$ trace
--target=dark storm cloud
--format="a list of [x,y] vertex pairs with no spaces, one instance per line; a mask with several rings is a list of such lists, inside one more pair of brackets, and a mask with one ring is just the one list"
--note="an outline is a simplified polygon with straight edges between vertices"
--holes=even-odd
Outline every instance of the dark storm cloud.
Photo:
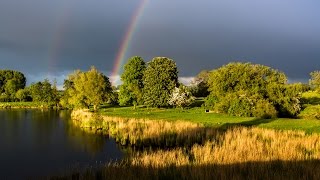
[[[48,69],[59,72],[77,69],[85,69],[93,65],[98,66],[101,70],[108,71],[112,69],[114,57],[131,16],[137,5],[137,1],[132,1],[125,4],[117,1],[101,1],[95,0],[90,2],[82,0],[77,1],[73,0],[42,1],[38,0],[20,1],[10,0],[5,0],[0,2],[0,58],[2,67],[17,69],[29,73],[47,73]],[[19,66],[23,63],[23,67]]]
[[[320,50],[320,26],[318,22],[320,2],[289,0],[279,0],[260,1],[250,0],[236,1],[226,0],[222,1],[206,0],[177,0],[173,1],[165,0],[150,0],[139,20],[126,56],[140,55],[148,61],[155,56],[167,56],[172,58],[177,62],[181,76],[193,76],[203,69],[211,69],[216,68],[231,61],[248,61],[264,64],[282,70],[292,79],[306,80],[310,71],[320,68]],[[75,69],[88,69],[92,64],[106,73],[110,73],[121,42],[134,12],[142,1],[138,0],[123,1],[115,0],[102,1],[98,0],[57,0],[53,1],[39,0],[20,1],[16,0],[1,0],[0,5],[0,68],[16,69],[26,73],[30,77],[29,81],[37,80],[41,77],[51,73],[51,78],[64,78],[65,74]]]
[[230,1],[199,1],[199,3],[189,2],[173,1],[170,7],[163,6],[164,2],[154,2],[149,11],[157,14],[166,11],[164,16],[155,18],[151,16],[144,17],[145,22],[141,23],[140,32],[138,32],[134,41],[131,52],[133,54],[143,54],[148,57],[149,54],[156,54],[170,56],[175,59],[180,67],[180,75],[185,76],[198,73],[202,69],[209,69],[216,68],[231,61],[249,61],[268,65],[283,71],[292,79],[307,79],[310,71],[320,68],[318,61],[320,58],[320,36],[319,34],[320,26],[316,17],[320,15],[316,8],[320,3],[316,3],[293,1],[269,1],[265,2],[249,1]]

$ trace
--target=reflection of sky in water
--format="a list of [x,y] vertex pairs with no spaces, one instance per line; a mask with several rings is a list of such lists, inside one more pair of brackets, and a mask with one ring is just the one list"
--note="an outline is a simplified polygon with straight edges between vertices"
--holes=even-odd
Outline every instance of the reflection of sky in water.
[[0,110],[0,177],[6,176],[13,177],[17,176],[22,177],[33,175],[45,175],[65,170],[75,166],[82,166],[93,165],[111,160],[120,159],[123,154],[117,147],[114,141],[102,136],[86,133],[75,127],[71,123],[69,117],[68,112],[64,111],[56,112],[57,111],[25,110]]

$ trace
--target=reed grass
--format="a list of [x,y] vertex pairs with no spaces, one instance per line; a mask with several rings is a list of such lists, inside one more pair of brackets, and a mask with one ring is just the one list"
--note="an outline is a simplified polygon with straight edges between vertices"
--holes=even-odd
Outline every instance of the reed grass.
[[[203,145],[195,144],[187,154],[183,148],[179,148],[169,151],[171,152],[163,151],[146,152],[138,155],[132,159],[133,165],[137,165],[157,167],[162,167],[171,166],[175,160],[180,163],[173,164],[176,166],[189,164],[191,165],[230,164],[252,162],[286,161],[320,160],[320,136],[316,134],[308,135],[304,132],[300,131],[284,131],[270,130],[258,128],[248,128],[243,127],[239,128],[231,129],[222,134],[214,141],[209,140]],[[165,156],[176,156],[172,161],[162,158]]]
[[168,150],[160,150],[152,152],[145,152],[136,154],[136,156],[118,163],[109,163],[95,170],[90,169],[84,172],[74,172],[63,177],[56,177],[52,179],[156,179],[319,179],[320,177],[320,146],[320,137],[316,134],[311,135],[304,132],[269,130],[258,128],[249,128],[241,127],[228,130],[222,134],[214,141],[209,140],[203,145],[196,144],[188,151],[183,148],[179,148]]
[[[187,121],[170,121],[154,120],[117,117],[109,117],[83,110],[79,110],[72,113],[72,118],[77,125],[84,128],[89,128],[94,131],[104,131],[117,139],[119,143],[126,145],[137,146],[147,146],[158,147],[158,150],[154,150],[150,151],[146,150],[136,152],[123,161],[107,164],[97,169],[91,169],[79,172],[76,171],[62,177],[51,177],[55,179],[167,179],[285,179],[320,179],[320,173],[320,136],[316,133],[309,133],[305,131],[293,130],[266,129],[253,126],[244,126],[238,123],[230,124],[224,128],[209,127],[199,123],[194,123]],[[248,124],[257,122],[247,122]]]
[[109,135],[115,138],[117,142],[123,145],[130,145],[138,147],[145,147],[147,146],[167,148],[172,147],[180,147],[191,146],[196,143],[203,144],[207,140],[216,137],[216,134],[220,132],[214,128],[206,127],[202,124],[183,121],[172,121],[174,122],[159,120],[153,120],[113,117],[103,116],[83,110],[77,110],[72,112],[71,116],[75,124],[83,128],[86,128],[94,132],[98,130],[101,131],[105,131]]

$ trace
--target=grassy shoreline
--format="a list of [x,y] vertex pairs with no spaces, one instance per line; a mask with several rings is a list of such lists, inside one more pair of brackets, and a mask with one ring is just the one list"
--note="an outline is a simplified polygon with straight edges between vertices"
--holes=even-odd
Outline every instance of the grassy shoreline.
[[316,119],[303,119],[283,118],[265,119],[261,119],[249,117],[240,117],[230,116],[222,114],[210,113],[206,113],[204,109],[200,108],[182,109],[169,109],[147,108],[142,108],[142,107],[134,109],[131,107],[118,107],[114,108],[110,107],[106,107],[108,108],[101,109],[99,113],[104,116],[113,117],[124,118],[156,120],[164,120],[169,122],[180,121],[184,121],[202,124],[207,127],[210,127],[222,129],[227,129],[233,126],[256,127],[264,128],[268,129],[285,130],[297,130],[304,131],[308,133],[320,133],[320,120]]
[[157,146],[158,150],[137,152],[132,156],[121,162],[107,164],[99,168],[79,172],[75,171],[63,177],[53,177],[53,179],[160,179],[242,179],[246,178],[255,179],[316,179],[320,177],[320,173],[316,169],[320,168],[320,137],[318,133],[306,133],[305,131],[268,129],[259,127],[228,126],[224,129],[212,126],[204,126],[203,124],[188,121],[144,119],[135,117],[135,118],[108,116],[104,113],[99,114],[86,111],[74,111],[72,116],[76,124],[83,128],[90,128],[103,131],[118,139],[119,143],[125,145],[144,145]]
[[51,109],[56,108],[54,104],[50,103],[40,102],[0,102],[0,109]]

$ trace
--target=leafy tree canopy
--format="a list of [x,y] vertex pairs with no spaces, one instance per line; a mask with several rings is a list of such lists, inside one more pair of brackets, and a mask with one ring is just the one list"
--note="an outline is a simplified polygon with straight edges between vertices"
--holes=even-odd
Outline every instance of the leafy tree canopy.
[[130,58],[124,67],[124,71],[122,75],[121,74],[121,79],[123,83],[120,88],[119,97],[119,101],[120,105],[127,105],[140,104],[144,103],[143,102],[142,96],[143,97],[142,91],[143,87],[143,75],[146,68],[145,62],[142,58],[138,56],[133,56],[135,57]]
[[48,79],[45,79],[45,80],[41,82],[41,81],[36,83],[32,83],[28,89],[33,101],[36,102],[37,102],[56,103],[58,100],[58,94],[56,86],[51,84]]
[[23,102],[27,101],[29,97],[29,93],[28,89],[24,88],[26,89],[21,89],[17,91],[15,95],[17,99],[21,102]]
[[108,77],[107,77],[100,72],[94,67],[90,67],[92,68],[87,72],[76,71],[72,74],[69,75],[68,80],[66,80],[64,84],[65,88],[65,94],[62,100],[62,104],[66,106],[70,105],[73,107],[81,107],[79,108],[88,107],[91,105],[94,107],[94,110],[97,110],[98,106],[103,102],[108,100],[108,96],[112,91],[111,84]]
[[[17,71],[11,70],[0,70],[0,94],[4,93],[8,96],[14,97],[14,94],[20,89],[21,89],[25,88],[26,84],[26,79],[23,73]],[[8,90],[8,92],[5,91]]]
[[176,64],[173,60],[166,57],[154,57],[148,64],[144,74],[143,81],[144,87],[143,91],[144,93],[143,97],[144,99],[144,103],[148,106],[157,107],[161,107],[168,106],[169,100],[174,88],[178,86],[178,72]]
[[296,88],[287,84],[287,79],[284,73],[263,65],[247,63],[230,63],[211,72],[208,80],[210,94],[206,101],[206,105],[217,111],[239,116],[251,116],[270,117],[274,117],[278,114],[282,116],[295,116],[300,111],[299,96],[300,91]]

